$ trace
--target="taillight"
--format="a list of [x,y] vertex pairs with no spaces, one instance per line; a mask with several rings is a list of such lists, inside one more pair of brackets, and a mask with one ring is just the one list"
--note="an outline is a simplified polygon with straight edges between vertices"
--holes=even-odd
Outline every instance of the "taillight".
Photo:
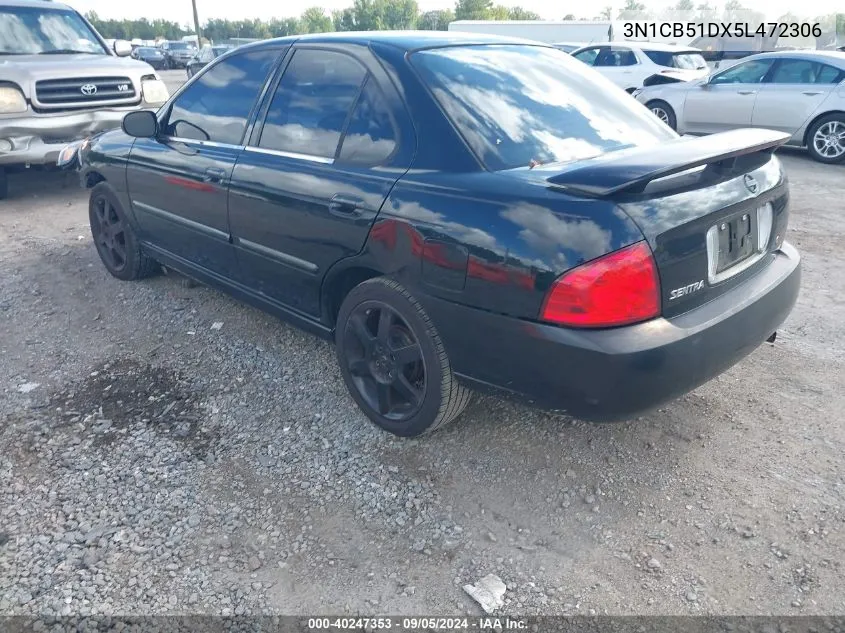
[[576,267],[555,281],[545,300],[541,315],[543,321],[571,327],[609,327],[633,324],[660,316],[660,290],[656,265],[650,249],[646,242],[642,241]]

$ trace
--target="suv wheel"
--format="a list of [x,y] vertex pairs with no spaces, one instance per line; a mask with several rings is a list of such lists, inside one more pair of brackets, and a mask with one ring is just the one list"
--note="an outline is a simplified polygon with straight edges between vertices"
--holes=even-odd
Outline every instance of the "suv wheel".
[[370,420],[383,429],[398,436],[411,437],[433,431],[458,417],[469,402],[471,391],[458,383],[452,373],[448,357],[435,327],[420,304],[401,284],[386,278],[375,278],[359,284],[346,297],[340,309],[336,326],[336,352],[344,380],[353,398]]

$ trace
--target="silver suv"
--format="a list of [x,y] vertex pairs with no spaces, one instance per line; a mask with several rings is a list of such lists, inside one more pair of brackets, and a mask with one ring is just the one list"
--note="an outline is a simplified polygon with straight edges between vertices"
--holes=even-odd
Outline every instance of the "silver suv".
[[69,143],[108,129],[119,127],[125,114],[132,110],[157,108],[170,98],[165,85],[149,64],[128,58],[132,46],[126,41],[116,41],[111,49],[87,20],[71,7],[48,0],[0,0],[0,199],[7,195],[7,171],[17,168],[55,163],[61,149]]

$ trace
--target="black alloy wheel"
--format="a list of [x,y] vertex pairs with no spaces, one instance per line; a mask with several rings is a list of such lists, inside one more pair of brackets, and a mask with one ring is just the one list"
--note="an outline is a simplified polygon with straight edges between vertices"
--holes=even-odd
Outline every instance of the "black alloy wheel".
[[426,372],[420,344],[400,315],[391,306],[376,300],[360,303],[347,319],[344,340],[347,367],[358,390],[369,406],[387,419],[398,422],[406,421],[419,410],[426,387]]
[[120,272],[126,267],[127,257],[126,231],[123,219],[118,215],[115,207],[107,196],[98,196],[93,204],[92,234],[101,257],[110,271]]
[[154,275],[160,268],[157,262],[142,251],[136,238],[134,231],[115,196],[104,181],[92,189],[89,205],[89,218],[92,236],[99,256],[109,273],[121,280],[135,280]]
[[410,437],[432,431],[454,419],[463,411],[469,401],[470,392],[454,378],[447,355],[436,329],[419,302],[399,282],[379,277],[365,281],[351,290],[341,306],[336,325],[336,350],[342,374],[352,397],[363,411],[375,424],[396,435]]

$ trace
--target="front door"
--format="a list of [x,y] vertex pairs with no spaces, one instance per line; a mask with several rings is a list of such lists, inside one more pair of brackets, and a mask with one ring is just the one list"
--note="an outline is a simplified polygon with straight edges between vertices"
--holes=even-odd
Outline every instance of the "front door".
[[269,103],[263,125],[256,130],[233,172],[229,201],[232,235],[244,282],[265,298],[311,316],[320,316],[320,286],[327,271],[335,262],[360,252],[376,216],[389,191],[410,164],[413,143],[401,143],[396,120],[401,119],[400,102],[380,68],[368,67],[365,55],[355,57],[337,49],[298,46],[294,52]]
[[266,80],[279,55],[279,49],[264,49],[233,56],[217,64],[180,94],[160,119],[160,132],[157,138],[136,140],[130,154],[127,172],[127,184],[141,232],[141,239],[161,250],[190,264],[224,276],[232,276],[236,269],[228,222],[228,187],[234,165],[242,150],[242,141],[248,120]]
[[713,76],[708,83],[690,87],[687,94],[683,112],[684,121],[682,127],[686,132],[694,134],[707,134],[751,126],[755,103],[763,81],[772,66],[772,59],[759,59],[741,63]]

